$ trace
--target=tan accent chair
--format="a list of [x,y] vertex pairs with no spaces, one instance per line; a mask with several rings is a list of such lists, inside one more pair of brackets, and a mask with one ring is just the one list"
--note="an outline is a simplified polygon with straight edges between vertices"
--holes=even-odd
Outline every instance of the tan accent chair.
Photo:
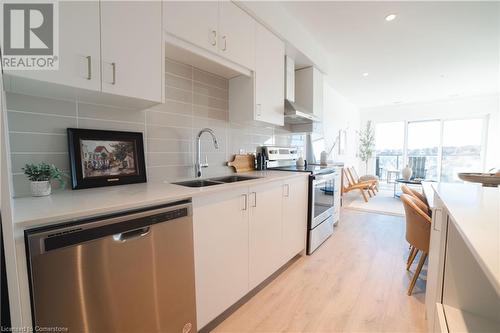
[[370,192],[369,185],[370,184],[362,183],[354,184],[349,177],[348,172],[346,168],[342,168],[342,177],[343,175],[342,184],[342,194],[347,193],[354,190],[358,190],[361,194],[365,202],[368,202],[368,199],[365,192],[367,190],[370,197],[372,196]]
[[418,265],[408,289],[407,295],[411,295],[416,282],[423,266],[428,255],[430,238],[431,218],[420,206],[416,198],[407,194],[402,194],[400,198],[402,201],[404,206],[406,218],[406,239],[413,248],[410,252],[410,256],[407,265],[407,270],[417,255],[420,250],[422,253]]
[[360,181],[359,178],[354,177],[355,173],[355,171],[353,167],[345,167],[347,179],[351,185],[357,185],[361,184],[365,185],[367,192],[369,195],[371,197],[376,195],[375,190],[376,186],[376,182],[372,180],[368,181]]
[[423,194],[418,191],[411,188],[405,184],[402,184],[401,187],[402,191],[407,194],[411,195],[417,198],[421,201],[426,205],[428,206],[428,202],[427,199],[424,194]]
[[373,189],[378,192],[379,179],[377,176],[373,175],[364,175],[360,177],[357,173],[355,168],[353,167],[349,168],[349,169],[353,178],[356,183],[363,182],[372,182],[373,184]]
[[417,191],[412,189],[405,184],[402,184],[401,187],[402,192],[415,198],[416,200],[416,204],[430,216],[431,216],[431,211],[429,207],[426,199],[424,195]]

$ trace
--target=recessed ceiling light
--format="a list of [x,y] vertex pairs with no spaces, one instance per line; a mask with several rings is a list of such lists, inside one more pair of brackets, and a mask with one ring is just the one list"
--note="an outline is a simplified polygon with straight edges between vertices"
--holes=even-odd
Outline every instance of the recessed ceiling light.
[[386,16],[385,19],[387,21],[392,21],[398,16],[395,14],[390,14]]
[[368,72],[364,72],[362,75],[365,77],[366,77],[370,74]]

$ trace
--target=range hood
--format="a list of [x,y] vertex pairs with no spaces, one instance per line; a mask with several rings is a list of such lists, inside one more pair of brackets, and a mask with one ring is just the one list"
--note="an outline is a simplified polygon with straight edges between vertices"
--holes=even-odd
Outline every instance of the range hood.
[[285,58],[286,73],[285,84],[285,123],[292,125],[307,124],[311,124],[314,122],[320,121],[312,112],[312,110],[307,110],[302,106],[298,105],[295,101],[295,62],[291,57],[287,56]]
[[319,119],[311,113],[295,103],[285,98],[285,122],[292,125],[297,124],[310,124],[308,123],[319,121]]

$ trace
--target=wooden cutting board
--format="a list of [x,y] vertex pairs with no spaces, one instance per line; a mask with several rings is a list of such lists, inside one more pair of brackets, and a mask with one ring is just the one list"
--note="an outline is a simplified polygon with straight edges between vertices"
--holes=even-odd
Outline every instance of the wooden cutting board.
[[240,172],[246,172],[251,171],[255,169],[255,159],[254,155],[250,154],[238,154],[234,155],[233,161],[227,162],[227,165],[234,168],[237,173]]

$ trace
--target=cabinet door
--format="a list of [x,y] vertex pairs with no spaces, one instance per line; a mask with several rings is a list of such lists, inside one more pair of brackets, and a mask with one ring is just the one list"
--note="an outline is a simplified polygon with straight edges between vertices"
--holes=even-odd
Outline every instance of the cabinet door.
[[426,312],[429,331],[432,331],[436,320],[439,319],[435,315],[435,305],[442,302],[441,295],[442,295],[444,267],[444,258],[448,220],[446,212],[439,198],[435,198],[434,202],[435,206],[432,213],[431,230],[429,249],[428,269],[427,278],[425,302],[426,304]]
[[305,176],[303,179],[286,181],[283,186],[283,222],[282,226],[283,244],[282,248],[283,258],[282,262],[284,263],[292,258],[301,251],[305,249],[306,241],[307,220],[308,202],[308,180]]
[[319,117],[320,119],[322,118],[323,110],[323,99],[324,91],[323,93],[324,85],[324,79],[323,75],[318,69],[314,68],[313,69],[313,99],[314,97],[313,106],[313,110],[312,110],[315,116]]
[[249,191],[250,214],[249,223],[249,277],[250,289],[252,289],[267,278],[280,267],[281,260],[282,228],[282,186],[278,183],[274,182],[257,186],[251,187]]
[[256,23],[254,19],[233,3],[229,1],[220,1],[220,8],[219,35],[219,51],[221,55],[238,64],[252,70],[255,68],[255,27]]
[[256,32],[256,54],[255,85],[255,119],[261,121],[281,126],[284,124],[284,71],[285,71],[284,58],[285,53],[284,48],[284,43],[276,36],[264,27],[257,23]]
[[101,87],[100,62],[99,1],[90,1],[66,2],[60,1],[59,6],[59,69],[54,71],[43,70],[31,71],[7,71],[6,73],[22,77],[79,88],[91,90],[100,91]]
[[218,17],[219,5],[218,1],[164,1],[163,7],[164,17],[164,22],[165,30],[169,33],[202,48],[217,52]]
[[201,196],[194,198],[193,206],[195,261],[196,300],[198,329],[200,329],[233,304],[248,292],[248,203],[247,188],[224,192],[220,194]]
[[119,1],[121,2],[101,1],[101,37],[102,59],[102,88],[103,92],[158,102],[162,101],[162,46],[163,42],[162,27],[162,3],[157,1],[137,2]]

